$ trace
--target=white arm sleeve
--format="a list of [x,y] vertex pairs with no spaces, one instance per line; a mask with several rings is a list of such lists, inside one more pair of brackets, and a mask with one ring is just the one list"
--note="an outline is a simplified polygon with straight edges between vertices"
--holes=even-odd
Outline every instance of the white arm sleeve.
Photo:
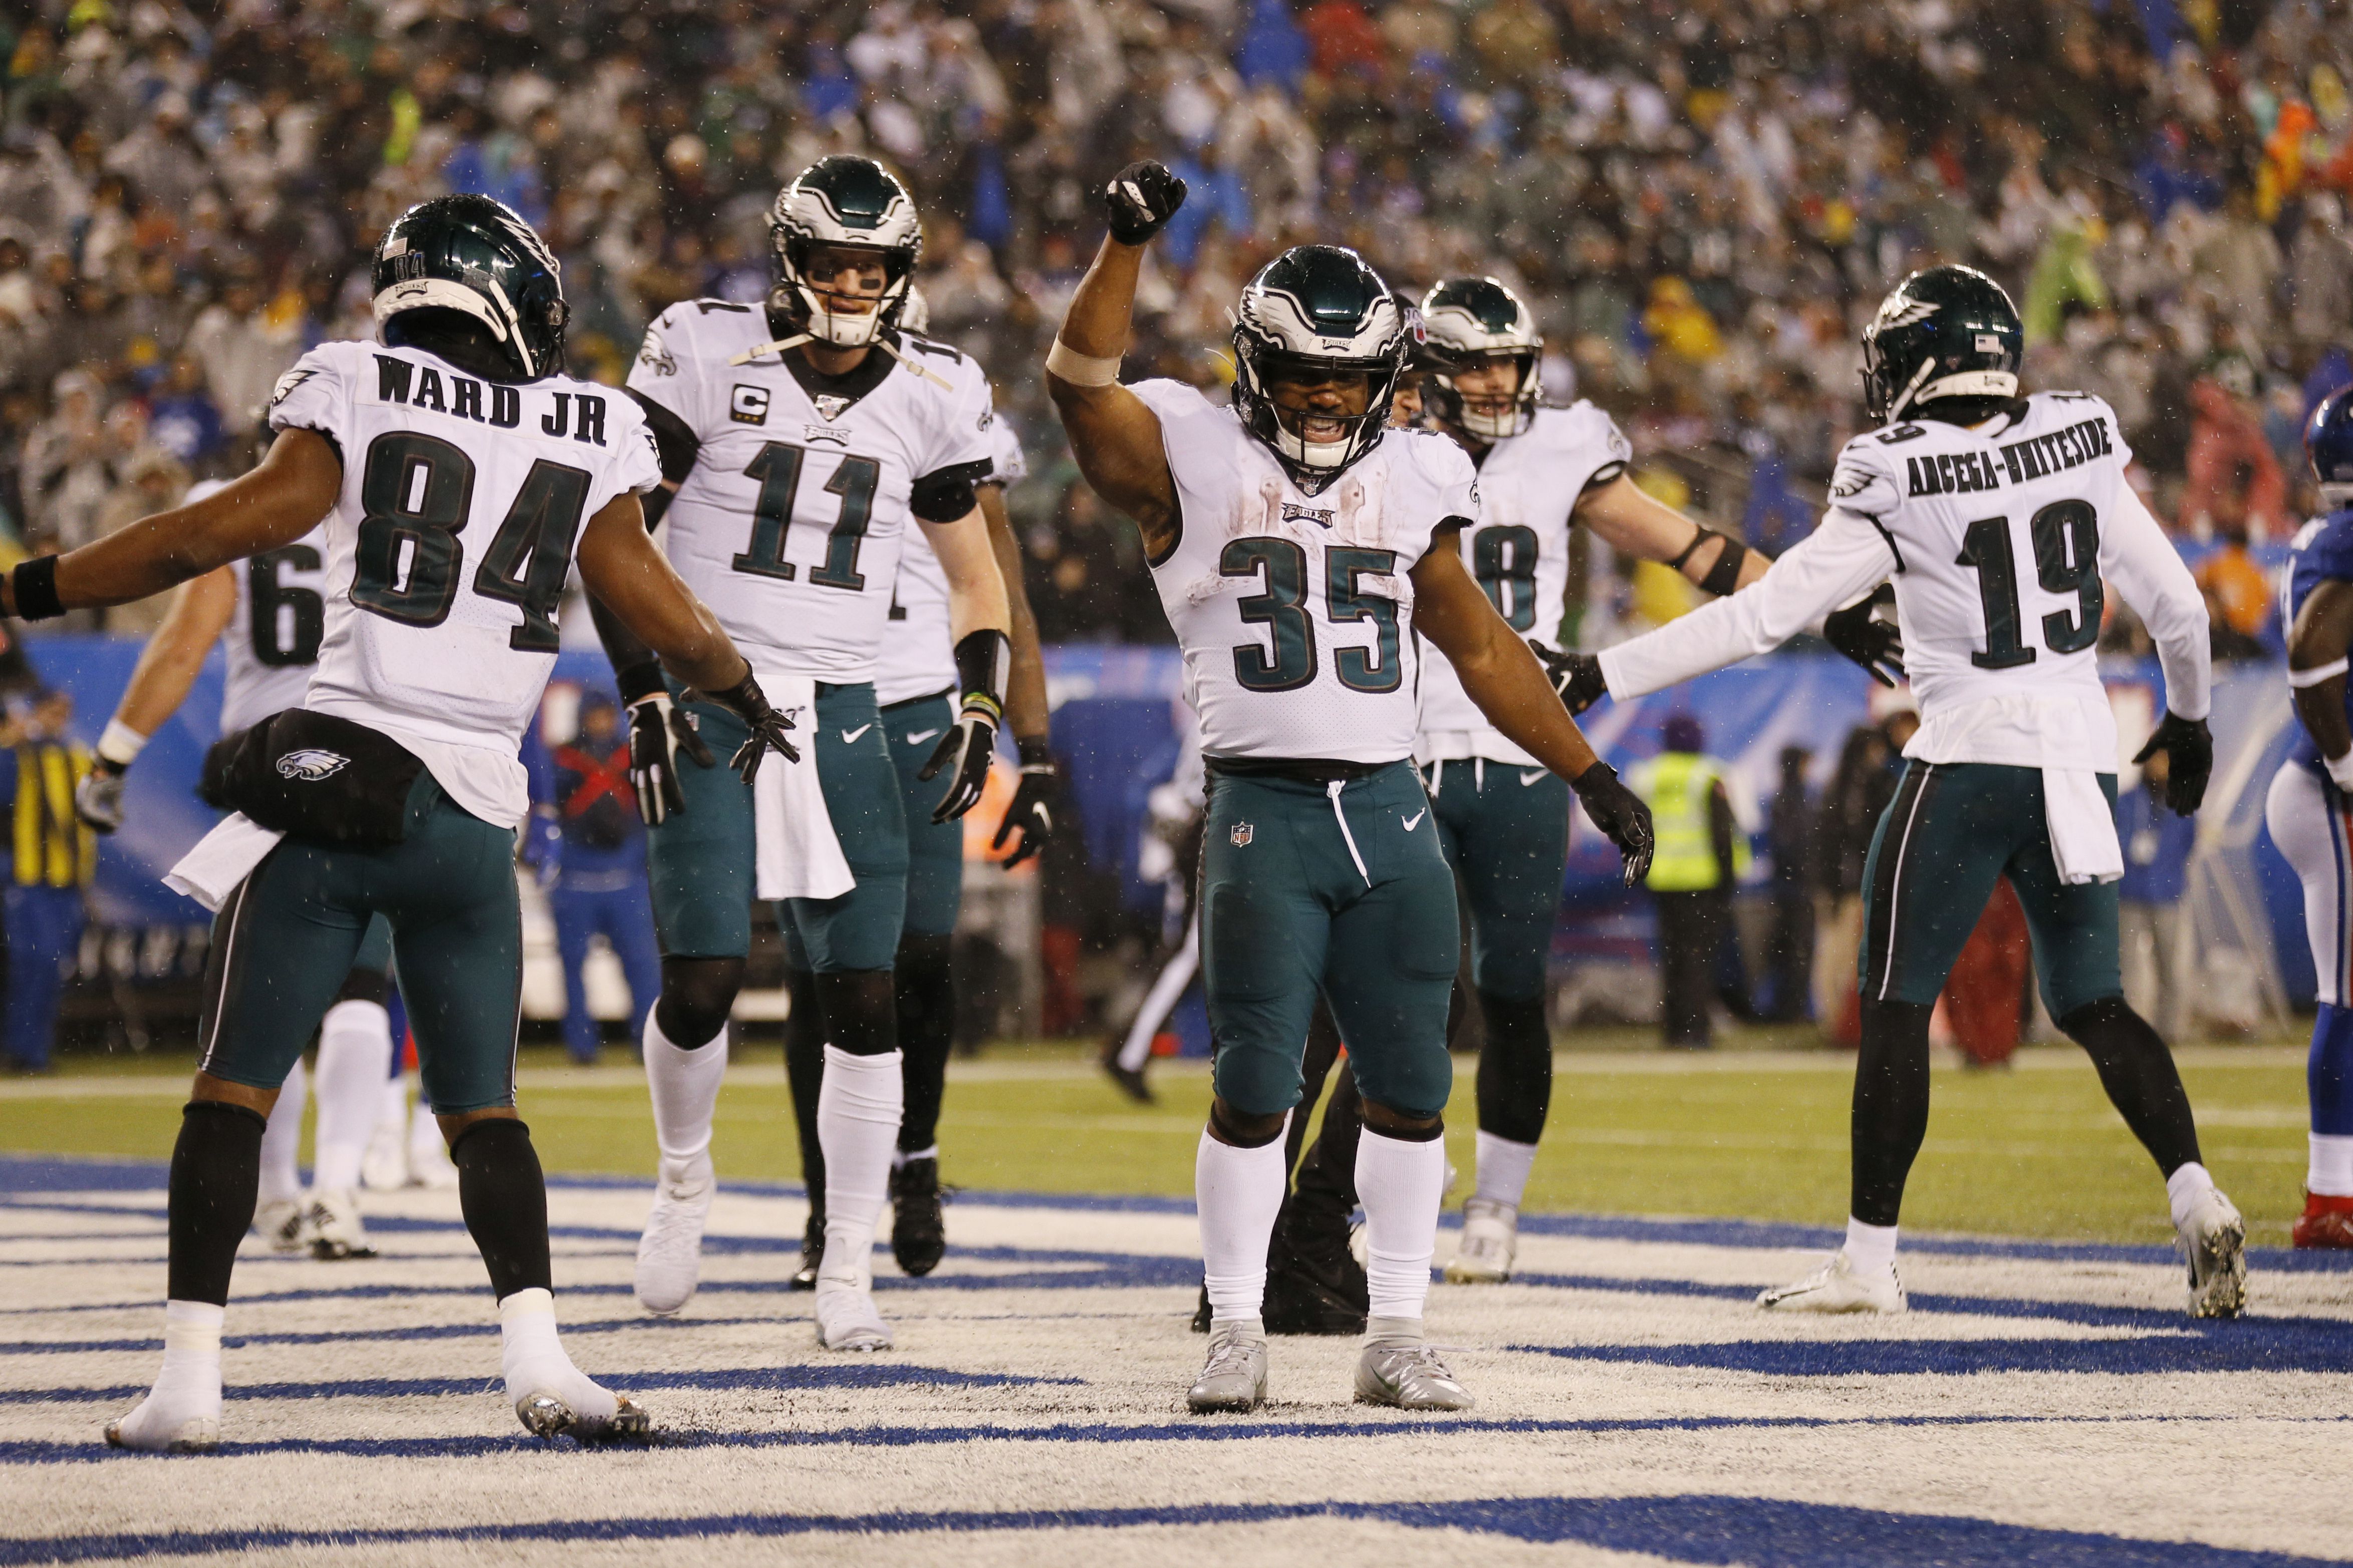
[[2137,492],[2120,481],[2101,536],[2100,571],[2142,619],[2156,645],[2165,679],[2167,708],[2186,720],[2206,719],[2211,709],[2211,657],[2208,613],[2195,579]]
[[1866,518],[1833,506],[1814,533],[1777,560],[1761,580],[1731,595],[1701,607],[1662,627],[1603,651],[1599,657],[1611,696],[1622,700],[1647,694],[1776,647],[1830,612],[1850,604],[1885,579],[1898,564],[1892,547],[1875,524]]

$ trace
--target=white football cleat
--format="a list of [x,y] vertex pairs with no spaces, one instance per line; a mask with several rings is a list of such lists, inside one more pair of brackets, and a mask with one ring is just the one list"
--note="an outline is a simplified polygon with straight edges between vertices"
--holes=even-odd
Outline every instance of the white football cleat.
[[1462,1234],[1456,1256],[1445,1266],[1444,1278],[1450,1283],[1503,1283],[1511,1279],[1516,1253],[1517,1208],[1496,1200],[1473,1197],[1464,1204]]
[[438,1134],[428,1137],[412,1137],[406,1153],[406,1184],[435,1190],[455,1189],[459,1184],[459,1171],[448,1154],[446,1142]]
[[166,1401],[160,1392],[152,1393],[131,1412],[109,1423],[104,1429],[105,1441],[111,1447],[137,1451],[164,1453],[195,1453],[214,1451],[218,1447],[222,1397],[216,1384],[208,1405],[201,1398]]
[[372,1132],[363,1156],[361,1170],[362,1185],[369,1191],[396,1190],[407,1184],[409,1173],[406,1152],[400,1121],[380,1121]]
[[305,1251],[310,1244],[308,1210],[299,1200],[278,1199],[258,1205],[252,1226],[253,1230],[263,1237],[273,1252],[290,1255]]
[[528,1386],[510,1378],[507,1390],[520,1422],[535,1436],[546,1439],[565,1434],[583,1440],[644,1437],[651,1429],[649,1413],[626,1396],[607,1390],[568,1363],[561,1367],[545,1369],[545,1375],[522,1380]]
[[1903,1313],[1909,1308],[1902,1280],[1892,1261],[1883,1271],[1858,1272],[1842,1248],[1820,1269],[1791,1285],[1762,1291],[1756,1300],[1759,1307],[1768,1310],[1832,1314],[1871,1312],[1887,1314]]
[[707,1150],[681,1170],[674,1170],[666,1160],[638,1251],[635,1273],[635,1294],[643,1310],[661,1317],[676,1313],[692,1298],[699,1281],[701,1243],[715,1189],[714,1169]]
[[2245,1307],[2247,1274],[2243,1220],[2230,1200],[2217,1189],[2209,1189],[2195,1199],[2178,1236],[2178,1244],[2189,1261],[2188,1312],[2195,1318],[2236,1319]]
[[892,1331],[878,1311],[870,1289],[851,1281],[829,1279],[820,1275],[817,1282],[815,1301],[817,1334],[820,1347],[828,1351],[863,1352],[888,1351],[894,1347]]
[[322,1260],[372,1258],[377,1255],[366,1234],[353,1194],[349,1191],[314,1193],[306,1215],[311,1256]]

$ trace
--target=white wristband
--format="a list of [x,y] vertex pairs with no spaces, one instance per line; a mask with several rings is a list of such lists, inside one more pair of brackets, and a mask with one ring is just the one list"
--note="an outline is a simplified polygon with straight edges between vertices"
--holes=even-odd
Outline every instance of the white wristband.
[[117,720],[111,719],[94,751],[98,757],[120,768],[127,768],[148,742],[148,738]]
[[2353,751],[2349,751],[2345,756],[2331,760],[2324,759],[2324,764],[2331,778],[2340,791],[2353,795]]
[[1045,366],[1049,374],[1069,384],[1082,386],[1105,386],[1118,384],[1121,358],[1086,355],[1071,349],[1057,336],[1050,349]]
[[2291,688],[2300,689],[2318,685],[2333,678],[2347,674],[2353,662],[2347,658],[2341,658],[2330,663],[2307,669],[2291,669],[2288,674],[2288,682]]

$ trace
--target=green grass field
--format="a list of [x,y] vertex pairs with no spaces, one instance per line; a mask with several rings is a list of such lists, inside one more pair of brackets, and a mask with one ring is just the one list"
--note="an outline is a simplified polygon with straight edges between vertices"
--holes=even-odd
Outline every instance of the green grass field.
[[[1549,1131],[1527,1197],[1530,1210],[1725,1216],[1836,1224],[1845,1213],[1850,1057],[1818,1050],[1730,1049],[1697,1058],[1639,1049],[1634,1034],[1564,1038]],[[2071,1047],[2026,1049],[2011,1072],[1937,1071],[1929,1138],[1908,1193],[1905,1223],[1922,1228],[2068,1238],[2168,1241],[2162,1184],[2104,1097],[2088,1062]],[[1187,1195],[1209,1089],[1200,1064],[1162,1064],[1155,1069],[1162,1102],[1147,1109],[1124,1100],[1076,1046],[1006,1047],[955,1068],[943,1123],[944,1174],[953,1184],[981,1188]],[[2306,1121],[2302,1047],[2276,1045],[2189,1047],[2179,1053],[2211,1167],[2250,1220],[2251,1240],[2280,1246],[2301,1203]],[[0,1151],[165,1158],[171,1149],[189,1063],[158,1053],[140,1059],[73,1058],[57,1077],[0,1083]],[[522,1105],[549,1171],[652,1174],[655,1151],[643,1083],[620,1052],[607,1049],[612,1068],[572,1069],[553,1048],[525,1050]],[[786,1179],[797,1177],[795,1131],[776,1047],[742,1047],[721,1102],[714,1153],[723,1177]],[[1472,1165],[1472,1060],[1460,1058],[1449,1148],[1466,1178]]]

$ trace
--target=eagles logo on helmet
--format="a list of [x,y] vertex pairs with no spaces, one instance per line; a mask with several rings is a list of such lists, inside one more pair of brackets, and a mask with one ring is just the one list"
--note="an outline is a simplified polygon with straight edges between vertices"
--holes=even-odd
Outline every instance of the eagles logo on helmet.
[[[1489,443],[1525,433],[1533,422],[1541,396],[1540,362],[1544,341],[1528,309],[1510,289],[1491,277],[1446,279],[1428,291],[1419,309],[1428,343],[1420,360],[1431,372],[1422,388],[1423,406],[1430,416]],[[1499,408],[1496,395],[1465,395],[1454,380],[1459,373],[1495,363],[1508,363],[1518,368],[1517,384]]]
[[[769,300],[774,325],[794,327],[813,339],[842,348],[871,343],[901,325],[921,251],[922,233],[914,202],[903,184],[874,159],[838,153],[819,160],[797,175],[778,195],[770,213],[771,244],[777,281]],[[859,312],[834,310],[808,273],[809,261],[820,248],[872,251],[881,258],[885,275],[884,289],[871,310]]]
[[[1271,449],[1302,491],[1315,495],[1383,438],[1392,401],[1413,340],[1408,310],[1359,254],[1345,247],[1312,244],[1289,249],[1264,267],[1243,291],[1232,340],[1237,363],[1232,404],[1246,430]],[[1366,405],[1359,415],[1278,407],[1269,389],[1277,379],[1324,381],[1358,374],[1366,380]],[[1301,430],[1312,423],[1337,427],[1337,439],[1310,440]]]
[[1985,273],[1962,265],[1941,265],[1913,273],[1888,295],[1862,335],[1864,400],[1871,418],[1881,425],[1897,422],[1927,403],[1947,399],[1974,400],[1989,405],[2016,398],[2023,348],[2022,322],[2007,293]]
[[[417,346],[491,379],[527,383],[563,371],[564,336],[570,311],[562,289],[560,263],[531,226],[512,209],[486,195],[461,194],[433,198],[406,210],[387,228],[372,262],[373,312],[383,342]],[[488,332],[491,343],[480,347],[479,332],[466,321]]]

